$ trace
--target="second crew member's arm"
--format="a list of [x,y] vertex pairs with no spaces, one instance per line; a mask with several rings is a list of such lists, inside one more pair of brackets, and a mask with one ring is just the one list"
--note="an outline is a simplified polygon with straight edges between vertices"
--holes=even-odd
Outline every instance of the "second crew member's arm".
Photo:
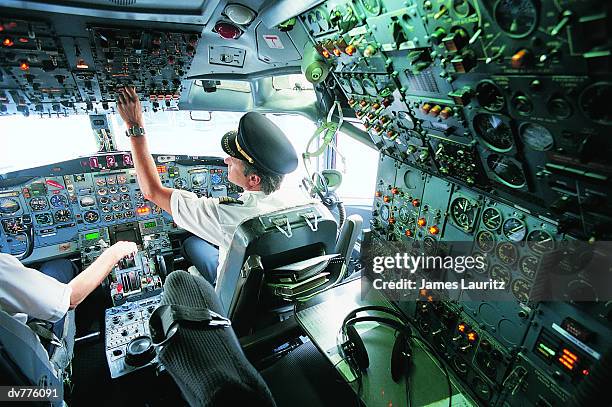
[[[130,137],[131,147],[134,164],[138,178],[138,183],[145,198],[153,202],[171,215],[171,206],[170,202],[173,189],[165,187],[162,184],[158,174],[156,165],[149,150],[146,137]],[[144,122],[140,102],[134,88],[130,87],[120,89],[118,95],[118,110],[125,123],[128,128],[134,126],[144,128]]]

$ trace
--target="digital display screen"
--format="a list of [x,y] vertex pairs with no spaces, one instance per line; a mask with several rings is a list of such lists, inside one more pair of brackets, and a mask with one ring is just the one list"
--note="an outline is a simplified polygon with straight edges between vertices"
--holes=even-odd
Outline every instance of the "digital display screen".
[[100,237],[100,233],[98,232],[91,232],[93,233],[88,233],[85,235],[85,239],[87,240],[91,240],[98,239]]
[[144,223],[144,228],[148,229],[151,228],[155,228],[157,225],[155,221],[150,221],[152,222],[148,222]]
[[133,242],[138,243],[138,238],[135,230],[131,229],[127,229],[129,230],[125,230],[117,231],[115,234],[115,241],[129,241]]

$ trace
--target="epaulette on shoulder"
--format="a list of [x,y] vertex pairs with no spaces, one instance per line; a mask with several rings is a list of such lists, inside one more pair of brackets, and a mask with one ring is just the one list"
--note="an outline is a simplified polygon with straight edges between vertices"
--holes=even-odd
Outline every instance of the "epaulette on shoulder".
[[220,196],[222,197],[218,197],[219,201],[219,204],[231,205],[232,204],[238,204],[242,205],[244,202],[236,198],[231,197],[227,196]]

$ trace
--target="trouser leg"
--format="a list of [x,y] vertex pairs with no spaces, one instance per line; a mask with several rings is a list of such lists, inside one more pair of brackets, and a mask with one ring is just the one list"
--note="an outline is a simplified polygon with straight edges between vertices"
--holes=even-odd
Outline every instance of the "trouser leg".
[[192,236],[183,241],[183,252],[186,258],[191,261],[205,279],[214,285],[217,277],[217,269],[219,262],[219,253],[218,248],[206,241],[196,236]]

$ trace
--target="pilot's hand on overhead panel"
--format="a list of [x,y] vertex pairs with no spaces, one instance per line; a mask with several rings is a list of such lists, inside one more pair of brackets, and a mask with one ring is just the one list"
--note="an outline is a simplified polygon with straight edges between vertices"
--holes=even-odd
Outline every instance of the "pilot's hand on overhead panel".
[[140,101],[134,87],[124,87],[118,89],[117,98],[117,107],[119,112],[127,127],[144,127],[144,122],[142,114],[142,109]]
[[113,245],[106,250],[104,254],[109,253],[108,255],[114,260],[114,263],[118,263],[122,259],[125,257],[130,256],[137,252],[138,249],[136,243],[128,241],[118,241]]

